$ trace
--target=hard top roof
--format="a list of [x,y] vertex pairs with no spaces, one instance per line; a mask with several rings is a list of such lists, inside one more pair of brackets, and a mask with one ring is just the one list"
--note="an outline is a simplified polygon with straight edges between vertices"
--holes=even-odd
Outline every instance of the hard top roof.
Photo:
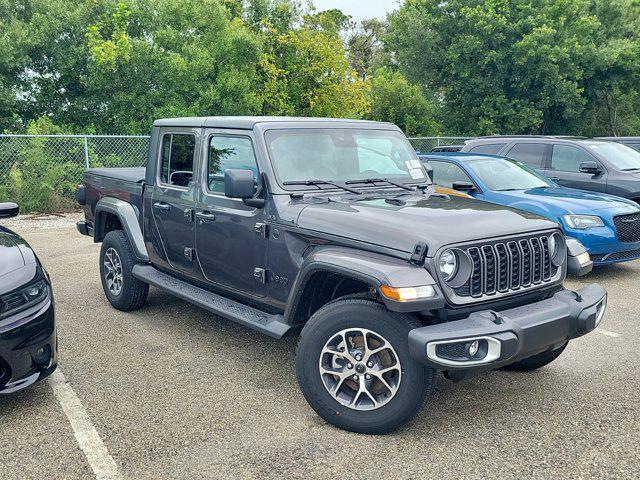
[[253,129],[255,125],[265,123],[329,123],[333,126],[346,125],[356,125],[364,128],[381,127],[387,128],[394,125],[386,122],[377,122],[361,120],[325,118],[293,117],[261,116],[208,116],[206,117],[188,117],[159,119],[155,121],[153,125],[157,127],[203,127],[222,128],[245,129]]

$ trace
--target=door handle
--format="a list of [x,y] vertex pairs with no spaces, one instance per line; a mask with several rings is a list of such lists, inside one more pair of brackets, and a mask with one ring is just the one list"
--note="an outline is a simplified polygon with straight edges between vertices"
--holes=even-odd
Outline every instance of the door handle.
[[196,213],[196,217],[204,223],[214,221],[216,217],[214,213],[208,212],[204,211],[206,212],[200,212]]
[[170,206],[169,204],[162,202],[155,202],[153,205],[154,208],[164,211],[169,211],[171,207]]

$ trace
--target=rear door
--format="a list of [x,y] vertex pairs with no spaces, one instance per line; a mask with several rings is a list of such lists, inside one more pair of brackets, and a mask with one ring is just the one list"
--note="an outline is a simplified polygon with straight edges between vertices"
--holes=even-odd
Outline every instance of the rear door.
[[200,130],[187,128],[172,128],[160,131],[160,147],[156,180],[151,203],[153,225],[159,237],[158,247],[154,247],[159,258],[154,260],[159,264],[190,276],[194,271],[194,246],[195,239],[194,210],[197,187],[195,179],[196,171],[193,166],[197,164],[197,141]]
[[253,171],[257,186],[259,176],[253,142],[250,132],[245,133],[211,130],[205,140],[207,147],[202,172],[201,191],[196,208],[196,238],[197,256],[202,273],[209,282],[254,296],[263,296],[265,292],[267,253],[267,237],[266,222],[264,210],[247,206],[240,200],[225,197],[225,170],[230,169],[241,169]]
[[[557,183],[567,187],[602,192],[606,192],[606,187],[607,171],[603,164],[586,150],[578,146],[567,144],[553,144],[550,159],[549,169],[543,172],[550,178]],[[584,173],[580,172],[580,165],[584,162],[595,162],[601,167],[601,172],[597,174]]]
[[523,141],[521,142],[517,142],[510,147],[504,155],[509,158],[516,160],[536,170],[541,171],[545,168],[545,160],[550,146],[540,142],[529,142]]

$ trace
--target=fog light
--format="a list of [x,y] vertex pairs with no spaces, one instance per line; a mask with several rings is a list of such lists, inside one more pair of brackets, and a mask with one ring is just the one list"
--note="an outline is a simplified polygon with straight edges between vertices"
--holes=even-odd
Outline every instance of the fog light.
[[45,346],[39,348],[36,352],[34,356],[35,361],[38,363],[48,363],[50,359],[51,355],[51,349],[49,345],[45,345]]
[[467,354],[470,358],[474,357],[477,353],[479,349],[479,342],[480,341],[476,340],[467,344],[466,352]]

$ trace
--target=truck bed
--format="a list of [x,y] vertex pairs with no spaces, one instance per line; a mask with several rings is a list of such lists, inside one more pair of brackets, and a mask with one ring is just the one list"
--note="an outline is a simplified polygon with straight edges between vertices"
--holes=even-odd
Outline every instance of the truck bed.
[[142,212],[142,197],[144,188],[145,172],[145,167],[133,167],[129,168],[97,168],[89,169],[85,172],[83,181],[86,190],[85,211],[85,217],[91,224],[94,220],[94,214],[96,205],[99,200],[104,197],[110,197],[119,199],[130,203],[137,208],[139,212]]

